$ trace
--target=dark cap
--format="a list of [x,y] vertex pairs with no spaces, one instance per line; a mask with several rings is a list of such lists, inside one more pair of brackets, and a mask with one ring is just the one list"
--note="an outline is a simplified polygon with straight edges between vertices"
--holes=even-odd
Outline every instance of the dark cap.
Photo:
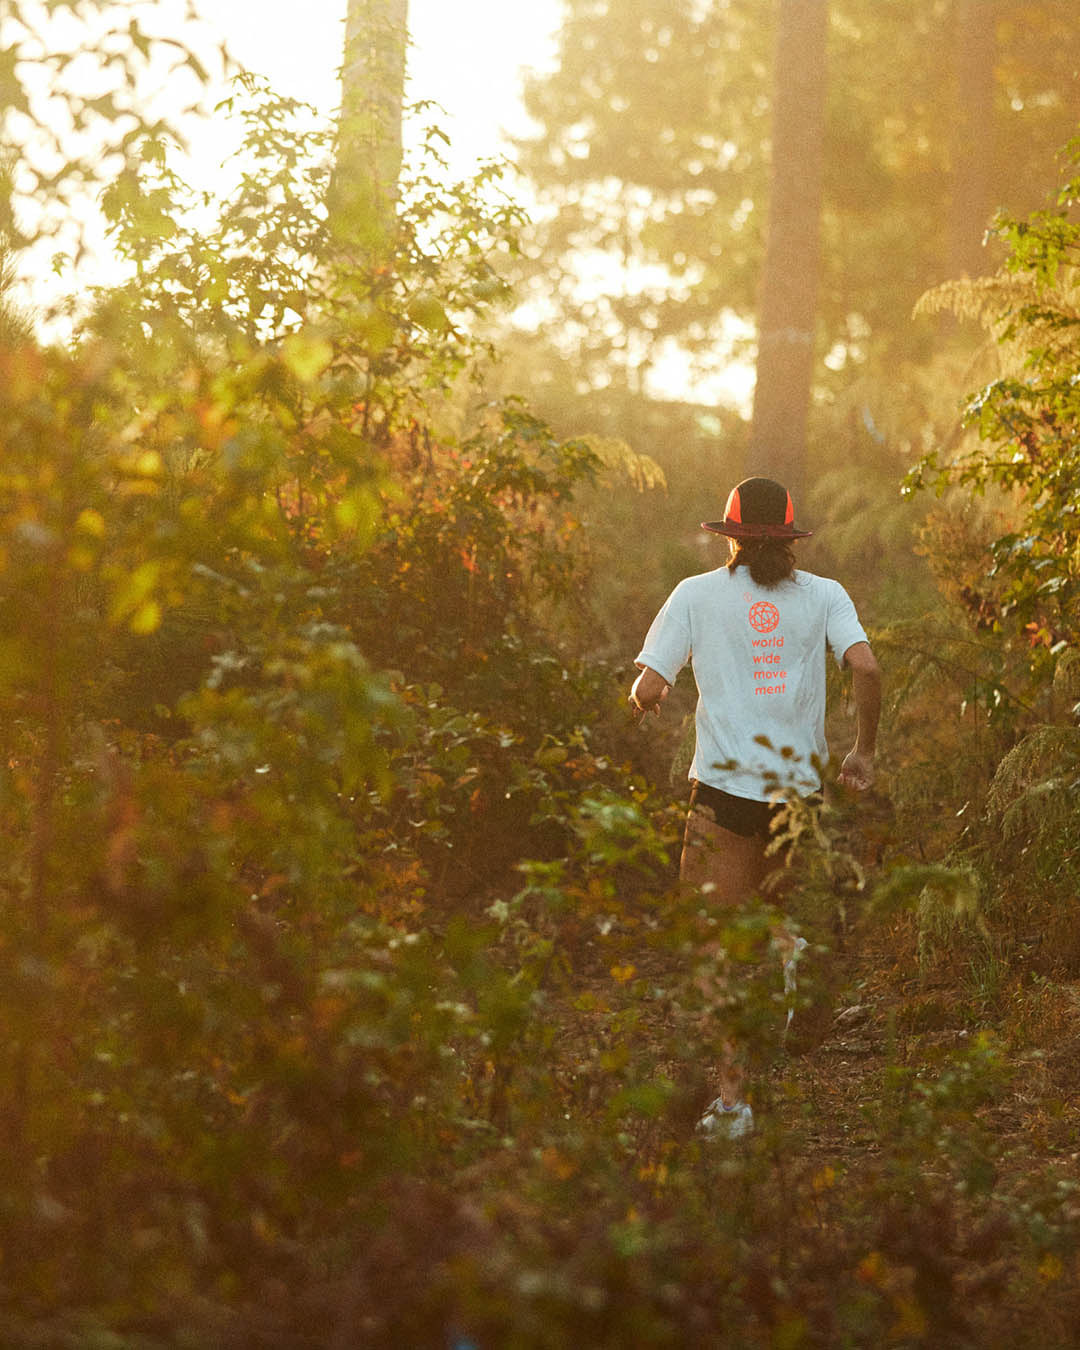
[[732,489],[727,501],[723,521],[702,522],[702,529],[737,539],[752,538],[774,538],[785,539],[807,537],[813,532],[799,529],[794,525],[794,510],[790,493],[779,482],[763,477],[749,477]]

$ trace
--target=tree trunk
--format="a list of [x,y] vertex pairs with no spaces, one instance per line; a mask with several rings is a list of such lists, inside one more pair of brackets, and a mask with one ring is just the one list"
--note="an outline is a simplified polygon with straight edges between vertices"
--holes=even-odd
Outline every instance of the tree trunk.
[[345,49],[342,71],[342,101],[336,161],[330,198],[331,220],[336,233],[372,256],[382,252],[395,218],[402,153],[402,108],[404,93],[407,38],[408,0],[349,0],[346,22]]
[[994,65],[996,53],[995,0],[955,0],[953,52],[956,87],[956,103],[951,146],[952,176],[948,236],[947,276],[974,276],[987,270],[987,255],[981,243],[994,206],[991,187],[994,144]]
[[765,257],[759,304],[757,372],[750,442],[750,471],[776,477],[798,494],[805,474],[807,421],[812,380],[820,258],[820,228],[826,73],[827,0],[778,0],[774,76],[771,190]]

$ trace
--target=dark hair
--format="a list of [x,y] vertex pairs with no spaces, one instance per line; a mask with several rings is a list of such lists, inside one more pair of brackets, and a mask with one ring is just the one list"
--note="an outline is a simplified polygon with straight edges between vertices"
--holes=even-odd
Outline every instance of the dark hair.
[[781,538],[733,539],[734,552],[726,565],[733,573],[741,564],[747,567],[754,582],[762,587],[772,587],[791,576],[795,568],[795,555],[789,541]]

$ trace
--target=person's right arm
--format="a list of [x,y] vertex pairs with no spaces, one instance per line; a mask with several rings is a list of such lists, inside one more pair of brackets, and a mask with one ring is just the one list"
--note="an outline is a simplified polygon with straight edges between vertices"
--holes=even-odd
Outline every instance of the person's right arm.
[[662,701],[691,654],[691,637],[685,583],[680,583],[670,595],[651,625],[644,644],[635,661],[640,673],[635,680],[629,695],[629,701],[637,719],[650,710],[659,715]]
[[645,665],[634,682],[629,695],[629,700],[636,715],[640,715],[651,711],[659,716],[661,702],[666,696],[670,687],[665,679],[658,672]]
[[845,650],[843,664],[852,671],[856,719],[856,742],[843,761],[839,776],[840,782],[859,791],[865,791],[873,785],[875,779],[874,758],[877,731],[880,715],[882,682],[880,668],[868,642],[857,642]]

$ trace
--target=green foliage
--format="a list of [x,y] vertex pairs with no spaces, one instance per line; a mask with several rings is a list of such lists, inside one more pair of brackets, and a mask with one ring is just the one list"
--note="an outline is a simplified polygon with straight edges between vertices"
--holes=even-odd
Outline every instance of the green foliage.
[[[0,1138],[0,1339],[8,1346],[345,1345],[767,1345],[1048,1342],[1072,1311],[1063,1276],[1080,1248],[1073,1194],[1039,1161],[1013,1177],[994,1125],[1009,1104],[1007,1063],[993,1036],[916,1060],[896,1039],[865,1075],[866,1118],[839,1152],[821,1141],[834,1122],[834,1080],[800,1068],[783,1034],[788,1002],[772,936],[783,919],[810,936],[795,1017],[830,1024],[844,972],[839,943],[886,918],[863,903],[868,872],[826,812],[792,810],[777,841],[799,844],[779,890],[735,915],[672,884],[682,812],[657,802],[635,764],[647,759],[597,647],[585,593],[596,558],[590,512],[629,478],[608,548],[637,544],[654,506],[658,459],[628,451],[625,425],[565,440],[519,403],[462,393],[484,351],[477,322],[499,298],[518,213],[491,179],[446,187],[429,164],[403,173],[398,213],[378,265],[353,255],[328,220],[333,138],[308,112],[247,79],[221,113],[247,119],[250,156],[217,221],[193,226],[157,135],[132,137],[105,203],[131,282],[100,294],[69,351],[15,337],[0,348],[0,683],[5,705],[0,762]],[[1045,732],[1003,762],[990,792],[992,827],[1030,837],[1027,794],[1073,773],[1073,741]],[[991,893],[975,919],[963,905],[976,883],[959,865],[893,871],[891,896],[925,897],[923,925],[942,949],[999,916]],[[753,1073],[759,1132],[741,1149],[693,1130],[732,1030]],[[980,645],[955,678],[983,688],[998,676]],[[951,647],[910,700],[938,698]],[[985,1262],[1009,1259],[1008,1300],[985,1278]],[[1039,858],[1068,821],[1042,813]],[[1060,700],[1072,699],[1070,666],[1059,654]],[[136,62],[148,39],[127,29]]]
[[[469,979],[420,916],[428,884],[443,885],[454,843],[475,842],[485,796],[528,801],[517,822],[564,818],[569,778],[601,774],[568,705],[566,664],[532,632],[541,597],[558,605],[574,585],[540,512],[564,508],[597,461],[584,445],[562,445],[520,408],[494,412],[456,446],[438,444],[433,424],[475,348],[462,326],[501,293],[492,262],[518,212],[506,201],[483,205],[490,176],[459,190],[407,177],[392,259],[365,273],[325,228],[330,133],[248,80],[223,114],[247,107],[249,161],[216,226],[193,227],[157,138],[140,140],[103,199],[118,250],[134,267],[130,283],[99,295],[71,354],[25,342],[4,347],[2,508],[6,794],[3,903],[5,1143],[13,1166],[0,1208],[0,1234],[21,1318],[108,1302],[117,1326],[158,1317],[161,1291],[185,1304],[208,1273],[216,1298],[249,1297],[269,1271],[308,1281],[385,1223],[363,1198],[438,1149],[435,1129],[470,1118],[457,1103],[480,1041],[502,1062],[527,1030],[533,993],[527,957]],[[461,714],[431,685],[421,695],[409,625],[421,617],[430,661],[472,705]],[[424,618],[409,608],[453,558],[464,583]],[[521,705],[521,667],[545,672],[558,719]],[[432,460],[402,524],[410,480],[399,461],[419,445]],[[470,682],[461,657],[467,642],[492,669]],[[417,586],[394,585],[403,560],[424,571]],[[347,1216],[326,1243],[316,1233],[330,1211]],[[378,675],[371,656],[410,675]],[[529,739],[524,762],[504,753]]]
[[[1061,189],[1057,208],[1016,222],[1001,216],[996,227],[1011,249],[1003,271],[984,281],[951,283],[923,298],[928,311],[943,308],[978,319],[997,342],[1001,372],[968,400],[964,419],[975,435],[954,439],[948,451],[932,451],[908,475],[905,491],[932,484],[945,504],[926,532],[928,552],[951,557],[945,587],[976,632],[966,638],[972,675],[968,704],[983,703],[996,726],[984,726],[984,746],[995,748],[967,802],[977,808],[964,827],[963,858],[981,874],[983,929],[973,945],[988,944],[995,962],[1028,960],[1033,927],[1047,932],[1037,958],[1049,971],[1075,968],[1075,945],[1060,906],[1075,886],[1076,760],[1072,673],[1078,593],[1077,512],[1080,488],[1075,450],[1075,303],[1072,267],[1078,233],[1069,212],[1077,191],[1070,181]],[[950,644],[940,643],[940,654],[912,671],[916,682],[950,658]]]
[[[1054,654],[1076,644],[1080,558],[1076,520],[1080,495],[1080,471],[1076,451],[1077,396],[1075,379],[1077,318],[1072,267],[1080,230],[1068,215],[1077,187],[1071,181],[1060,190],[1058,207],[1018,221],[1000,218],[997,230],[1011,248],[1003,276],[981,285],[956,283],[926,302],[974,311],[1005,349],[1005,373],[969,399],[965,417],[980,439],[947,462],[932,453],[909,475],[909,491],[930,480],[940,494],[950,483],[980,494],[994,487],[1004,492],[1012,506],[1013,526],[994,539],[991,577],[997,584],[994,600],[998,621],[1012,632],[1023,628],[1033,646]],[[1080,151],[1075,141],[1070,148],[1074,160]]]

